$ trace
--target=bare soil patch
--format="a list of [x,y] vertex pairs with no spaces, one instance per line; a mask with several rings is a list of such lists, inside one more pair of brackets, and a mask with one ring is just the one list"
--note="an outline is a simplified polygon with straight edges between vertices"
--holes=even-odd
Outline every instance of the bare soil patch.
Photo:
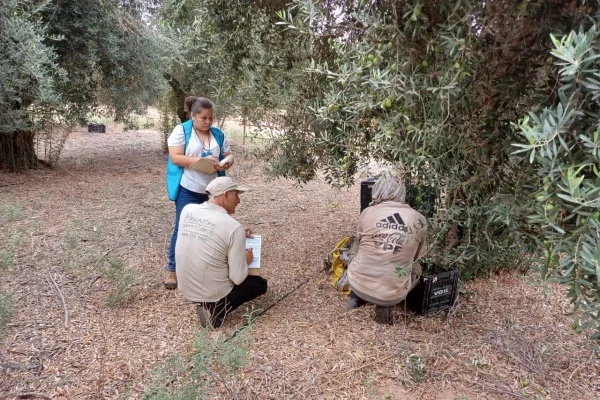
[[[577,335],[570,327],[570,308],[562,288],[551,286],[547,297],[526,278],[508,274],[466,282],[458,310],[450,318],[446,313],[433,317],[416,316],[397,306],[392,327],[374,324],[372,307],[350,311],[345,308],[346,297],[334,291],[328,274],[319,273],[324,255],[344,236],[354,231],[359,211],[359,184],[347,190],[335,190],[320,180],[301,186],[287,180],[268,180],[247,149],[238,144],[233,147],[237,158],[231,175],[254,189],[244,195],[235,217],[263,235],[263,276],[269,280],[269,291],[252,305],[264,310],[300,284],[307,282],[252,323],[251,361],[235,386],[239,398],[258,399],[570,399],[600,399],[600,359],[585,335]],[[73,133],[68,140],[59,166],[54,170],[37,170],[17,175],[0,173],[0,250],[14,250],[13,261],[0,270],[0,290],[12,292],[15,312],[10,331],[0,339],[0,397],[12,399],[32,391],[54,399],[117,399],[124,395],[136,399],[147,389],[150,372],[175,353],[189,354],[198,327],[193,307],[178,293],[165,291],[161,286],[174,214],[164,187],[165,156],[161,153],[161,135],[155,131],[110,132],[103,134]],[[119,307],[108,307],[105,302],[116,286],[97,271],[97,265],[107,265],[109,260],[120,260],[124,268],[135,271],[132,299]],[[220,332],[227,336],[244,322],[242,309],[228,317]],[[231,394],[218,384],[213,398],[231,398]]]

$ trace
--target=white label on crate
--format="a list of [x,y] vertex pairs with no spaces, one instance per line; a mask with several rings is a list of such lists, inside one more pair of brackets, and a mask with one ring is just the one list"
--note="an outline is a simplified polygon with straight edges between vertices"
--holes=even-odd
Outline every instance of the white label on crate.
[[438,296],[440,295],[449,293],[449,288],[444,288],[433,292],[434,296]]

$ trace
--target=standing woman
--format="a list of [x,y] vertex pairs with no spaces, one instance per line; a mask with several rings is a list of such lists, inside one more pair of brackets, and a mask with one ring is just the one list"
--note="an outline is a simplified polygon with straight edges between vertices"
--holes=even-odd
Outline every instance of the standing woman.
[[175,201],[176,211],[174,232],[171,239],[168,270],[164,283],[165,289],[176,289],[177,285],[175,258],[175,248],[181,211],[188,204],[200,204],[208,200],[208,196],[205,191],[206,186],[218,176],[224,176],[226,170],[233,166],[233,159],[229,158],[223,166],[216,164],[214,173],[207,174],[190,169],[189,167],[201,158],[210,158],[220,161],[231,154],[230,144],[220,129],[212,126],[214,107],[212,102],[206,98],[193,98],[187,97],[184,104],[190,113],[190,120],[176,126],[167,141],[169,152],[167,167],[167,188],[170,200]]

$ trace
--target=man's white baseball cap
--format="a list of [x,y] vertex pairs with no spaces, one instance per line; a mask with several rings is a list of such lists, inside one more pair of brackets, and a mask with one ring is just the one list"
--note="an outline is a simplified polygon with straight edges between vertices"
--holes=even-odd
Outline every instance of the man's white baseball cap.
[[208,184],[206,188],[206,192],[212,197],[219,196],[226,192],[236,190],[240,192],[240,193],[248,191],[249,189],[247,186],[240,185],[235,182],[229,177],[217,177]]

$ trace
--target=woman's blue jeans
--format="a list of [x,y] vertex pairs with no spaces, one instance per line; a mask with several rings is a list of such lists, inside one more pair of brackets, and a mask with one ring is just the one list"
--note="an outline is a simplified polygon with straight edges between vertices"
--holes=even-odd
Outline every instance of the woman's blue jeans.
[[181,186],[180,185],[178,195],[175,201],[176,211],[175,226],[171,240],[169,258],[169,269],[172,273],[176,271],[175,254],[175,248],[177,239],[180,216],[184,207],[189,204],[201,204],[208,201],[208,195],[191,191]]

